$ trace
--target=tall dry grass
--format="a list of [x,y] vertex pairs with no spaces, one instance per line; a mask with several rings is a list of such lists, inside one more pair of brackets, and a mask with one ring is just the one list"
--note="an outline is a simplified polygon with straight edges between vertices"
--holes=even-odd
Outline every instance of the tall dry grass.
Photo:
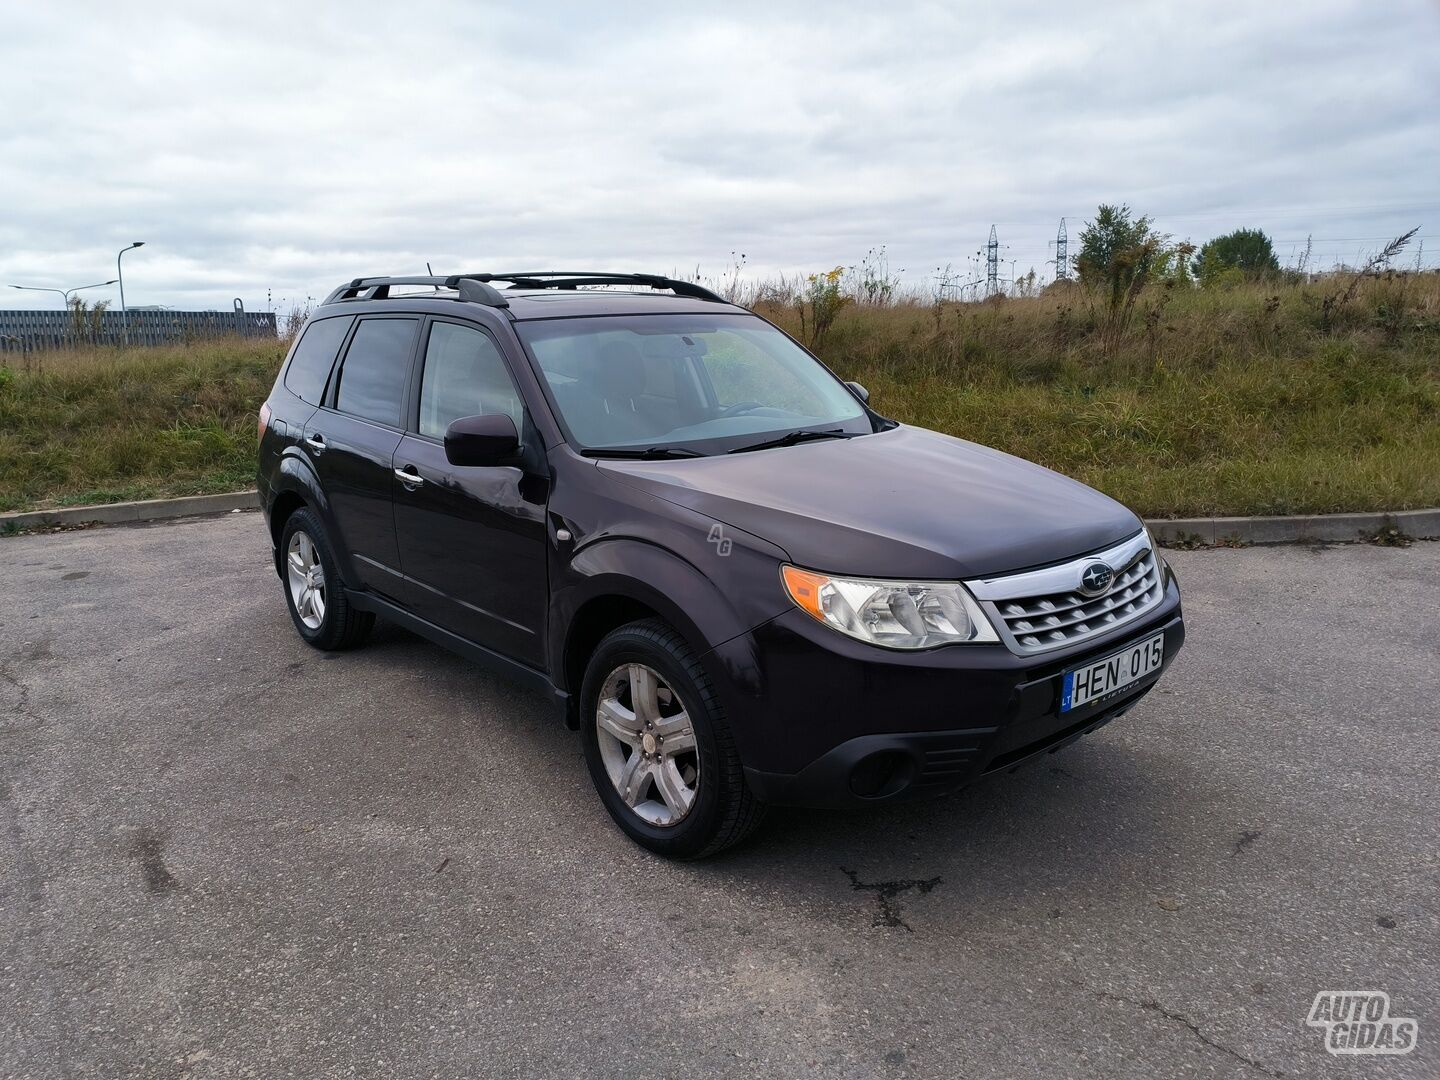
[[[1312,513],[1440,505],[1440,273],[1332,280],[1294,286],[1249,285],[1229,290],[1157,289],[1141,299],[1122,334],[1111,332],[1105,298],[1074,287],[1050,290],[1036,299],[844,309],[831,329],[822,356],[844,377],[865,383],[877,408],[900,420],[948,432],[1025,456],[1092,484],[1149,515]],[[774,305],[765,313],[795,333],[800,322],[788,306]]]

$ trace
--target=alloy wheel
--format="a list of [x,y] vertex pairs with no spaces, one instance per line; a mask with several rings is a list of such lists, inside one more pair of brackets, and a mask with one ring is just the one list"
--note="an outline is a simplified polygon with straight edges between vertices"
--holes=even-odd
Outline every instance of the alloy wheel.
[[298,617],[307,628],[318,631],[324,620],[326,607],[326,588],[324,568],[313,540],[304,530],[297,530],[291,537],[287,550],[287,579],[292,601]]
[[613,670],[602,683],[594,718],[600,755],[614,788],[631,811],[650,825],[664,827],[678,825],[694,807],[700,781],[698,747],[690,716],[680,697],[652,667],[639,663],[628,663]]

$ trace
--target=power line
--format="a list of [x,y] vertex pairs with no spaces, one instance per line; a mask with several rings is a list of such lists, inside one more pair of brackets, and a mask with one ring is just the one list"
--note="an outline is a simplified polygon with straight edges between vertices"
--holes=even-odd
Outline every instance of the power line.
[[[1440,210],[1440,203],[1420,204],[1395,203],[1332,207],[1313,206],[1241,208],[1231,207],[1200,211],[1164,212],[1152,212],[1147,215],[1153,220],[1190,219],[1204,219],[1226,217],[1253,217],[1257,215],[1329,214],[1386,211],[1396,212]],[[1048,228],[1050,223],[1042,221],[997,221],[995,225],[1010,228]],[[1065,216],[1087,217],[1086,213],[1072,213]]]

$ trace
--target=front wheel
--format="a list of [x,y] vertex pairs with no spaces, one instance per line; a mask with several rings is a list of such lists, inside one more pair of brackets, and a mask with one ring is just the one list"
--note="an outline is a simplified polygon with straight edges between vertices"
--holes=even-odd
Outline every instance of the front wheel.
[[582,734],[587,762],[596,789],[615,822],[637,843],[667,857],[682,859],[705,857],[742,841],[760,823],[764,808],[747,786],[729,726],[704,669],[681,637],[666,624],[651,620],[622,626],[603,639],[588,664],[581,695]]

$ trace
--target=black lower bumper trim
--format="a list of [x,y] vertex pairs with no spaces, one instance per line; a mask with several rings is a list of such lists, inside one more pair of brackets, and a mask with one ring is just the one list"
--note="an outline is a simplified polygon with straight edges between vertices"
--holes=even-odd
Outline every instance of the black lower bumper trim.
[[[883,734],[858,737],[838,745],[796,774],[769,773],[745,767],[746,778],[757,797],[770,803],[821,808],[850,807],[944,795],[997,772],[1014,771],[1040,757],[1053,753],[1129,711],[1151,689],[1149,684],[1122,701],[1023,746],[995,754],[997,728],[975,728],[949,731]],[[852,780],[859,766],[879,754],[907,755],[913,765],[903,786],[888,786],[876,795],[859,794]]]

